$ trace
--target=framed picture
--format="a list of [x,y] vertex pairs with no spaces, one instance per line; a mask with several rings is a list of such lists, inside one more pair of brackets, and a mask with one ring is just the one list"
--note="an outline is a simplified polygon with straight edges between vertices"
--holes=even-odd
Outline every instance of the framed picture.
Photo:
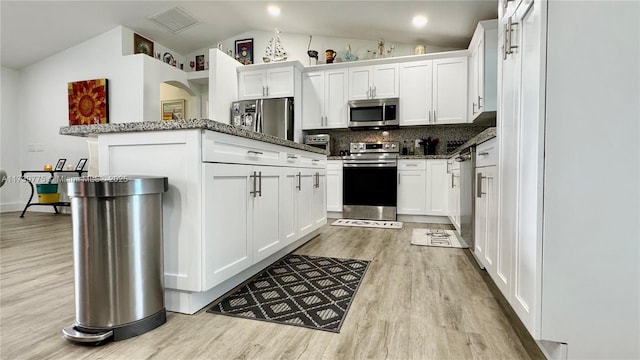
[[68,83],[68,92],[69,126],[78,125],[104,124],[108,123],[108,82],[106,78],[100,79],[78,81]]
[[248,39],[236,40],[235,43],[236,59],[241,63],[245,65],[253,64],[254,55],[253,46],[253,38]]
[[87,161],[87,158],[81,158],[76,166],[75,171],[82,171]]
[[171,100],[161,101],[161,106],[162,120],[184,120],[186,115],[185,114],[185,99],[178,99],[176,100]]
[[145,38],[135,33],[134,34],[134,54],[142,53],[152,57],[154,57],[154,44],[152,41]]
[[196,71],[206,70],[205,69],[205,59],[204,55],[197,55],[196,58]]
[[56,166],[54,170],[56,171],[60,171],[64,170],[64,165],[66,161],[66,159],[59,159]]

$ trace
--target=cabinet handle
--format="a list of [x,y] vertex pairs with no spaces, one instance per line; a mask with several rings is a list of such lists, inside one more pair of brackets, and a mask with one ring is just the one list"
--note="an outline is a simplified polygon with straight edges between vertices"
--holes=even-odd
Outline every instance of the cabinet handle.
[[503,8],[506,9],[508,8],[508,3],[512,1],[515,1],[513,0],[504,0],[503,4]]
[[398,185],[400,185],[401,181],[400,174],[399,172],[397,176],[398,178]]
[[372,98],[375,98],[376,96],[376,88],[374,85],[373,90]]
[[320,187],[319,176],[319,172],[316,172],[316,188],[319,188]]
[[451,179],[451,188],[453,189],[455,186],[455,181],[454,183],[455,175],[456,174],[452,174]]
[[287,154],[287,159],[297,159],[298,157],[297,155],[293,154]]
[[266,86],[266,95],[269,96],[269,86]]
[[482,108],[481,101],[483,98],[479,96],[478,97],[478,111]]
[[490,154],[487,152],[481,152],[477,154],[479,155],[477,156],[486,156]]
[[482,192],[482,173],[478,172],[476,175],[477,179],[476,178],[477,185],[476,187],[477,191],[476,196],[477,198],[481,198],[483,193]]
[[474,101],[472,104],[472,113],[475,114],[476,112],[476,104]]
[[259,196],[261,197],[262,195],[262,181],[261,170],[258,174],[258,189],[260,190],[257,190]]
[[255,198],[257,193],[256,182],[256,174],[255,170],[251,176],[250,174],[250,178],[254,179],[253,180],[253,191],[248,192]]
[[265,93],[265,86],[262,86],[262,96],[266,96]]
[[298,179],[298,185],[296,187],[300,192],[301,190],[301,175],[300,171],[297,175]]
[[246,152],[249,154],[253,154],[257,156],[257,155],[261,155],[264,153],[262,152],[250,150]]
[[437,122],[436,111],[437,110],[433,110],[433,123],[435,124]]
[[312,163],[317,163],[321,160],[316,159],[312,159]]
[[515,49],[519,47],[517,46],[513,46],[512,43],[512,34],[513,30],[512,27],[518,25],[518,23],[512,23],[511,18],[510,16],[507,20],[505,38],[505,54],[506,52],[505,58],[506,60],[506,55],[510,55],[513,54],[512,48],[513,49]]

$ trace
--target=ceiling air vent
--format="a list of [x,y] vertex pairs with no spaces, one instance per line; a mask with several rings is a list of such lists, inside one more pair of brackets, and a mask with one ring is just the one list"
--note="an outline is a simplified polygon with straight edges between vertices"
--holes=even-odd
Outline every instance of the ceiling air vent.
[[199,21],[192,16],[183,9],[176,7],[160,13],[159,13],[148,18],[150,20],[161,26],[166,29],[172,33],[178,33],[199,23]]

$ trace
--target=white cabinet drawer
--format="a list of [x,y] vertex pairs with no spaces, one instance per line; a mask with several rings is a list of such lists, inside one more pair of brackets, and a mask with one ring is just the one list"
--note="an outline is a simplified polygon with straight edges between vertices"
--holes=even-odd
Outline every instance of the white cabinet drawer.
[[313,168],[319,168],[326,169],[327,163],[326,156],[319,155],[318,157],[306,155],[301,155],[298,159],[298,166],[302,167]]
[[491,139],[478,145],[476,149],[476,167],[488,166],[497,165],[498,151],[497,142],[496,138]]
[[202,153],[202,162],[208,162],[231,163],[241,164],[264,165],[280,165],[280,152],[276,149],[272,149],[266,144],[256,141],[242,138],[235,136],[206,131],[203,136]]
[[426,160],[409,160],[402,159],[398,160],[398,169],[399,171],[406,170],[426,170]]
[[299,166],[300,159],[301,155],[299,153],[292,149],[291,151],[282,152],[280,153],[281,159],[281,164],[284,166],[291,167],[295,167]]

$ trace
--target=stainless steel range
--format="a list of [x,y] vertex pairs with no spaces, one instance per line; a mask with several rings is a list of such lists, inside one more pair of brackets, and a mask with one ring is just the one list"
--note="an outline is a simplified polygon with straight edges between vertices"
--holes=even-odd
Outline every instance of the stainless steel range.
[[397,158],[399,151],[399,142],[378,142],[374,143],[350,143],[350,156],[343,156],[343,217],[353,219],[386,220],[396,220],[397,198]]

